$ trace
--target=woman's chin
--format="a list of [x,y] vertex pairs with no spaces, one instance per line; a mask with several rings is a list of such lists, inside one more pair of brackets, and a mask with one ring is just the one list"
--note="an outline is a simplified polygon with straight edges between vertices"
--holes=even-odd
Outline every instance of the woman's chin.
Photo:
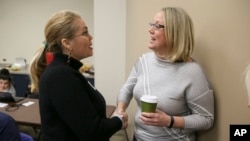
[[89,55],[89,57],[93,56],[93,52],[92,51]]
[[154,50],[154,46],[152,46],[148,45],[148,48],[152,50]]

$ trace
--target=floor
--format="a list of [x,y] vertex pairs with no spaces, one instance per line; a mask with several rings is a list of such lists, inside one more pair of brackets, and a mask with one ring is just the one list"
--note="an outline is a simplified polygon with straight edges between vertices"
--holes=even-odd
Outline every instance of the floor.
[[39,130],[35,131],[31,126],[23,126],[19,125],[19,129],[21,133],[22,132],[32,136],[34,140],[35,141],[39,141]]
[[[37,130],[38,132],[35,131],[32,127],[28,126],[19,126],[20,133],[21,132],[22,132],[32,136],[34,139],[34,141],[39,141],[39,130]],[[122,130],[120,131],[119,131],[114,135],[110,138],[110,141],[127,141],[125,137],[125,134],[123,130]]]

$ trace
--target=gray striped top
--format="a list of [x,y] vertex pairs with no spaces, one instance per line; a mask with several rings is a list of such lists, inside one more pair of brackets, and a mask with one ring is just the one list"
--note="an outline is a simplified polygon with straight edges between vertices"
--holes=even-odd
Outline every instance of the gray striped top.
[[[138,141],[175,141],[179,140],[184,141],[195,141],[195,131],[208,129],[213,125],[214,117],[214,100],[213,93],[205,76],[200,66],[195,62],[189,62],[171,63],[165,60],[160,59],[152,52],[143,55],[135,64],[126,82],[121,89],[118,97],[118,101],[122,101],[128,104],[133,96],[137,102],[138,109],[135,116],[135,136]],[[140,97],[145,94],[149,94],[157,96],[159,100],[157,107],[160,110],[170,115],[183,117],[185,122],[185,127],[184,129],[161,127],[144,125],[139,119],[140,112]]]

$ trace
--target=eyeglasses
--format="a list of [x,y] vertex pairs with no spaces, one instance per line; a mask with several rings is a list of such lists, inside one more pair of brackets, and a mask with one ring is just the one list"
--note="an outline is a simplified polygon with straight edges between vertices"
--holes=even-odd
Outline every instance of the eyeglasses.
[[160,24],[155,24],[150,22],[149,25],[151,29],[153,27],[154,30],[158,30],[162,28],[165,28],[165,26]]
[[75,35],[75,37],[78,36],[86,36],[86,37],[90,36],[89,32],[87,30],[81,33],[82,34]]

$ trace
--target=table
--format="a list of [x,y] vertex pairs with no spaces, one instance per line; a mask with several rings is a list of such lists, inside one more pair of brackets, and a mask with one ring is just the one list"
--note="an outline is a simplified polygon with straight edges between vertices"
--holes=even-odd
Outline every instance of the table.
[[39,110],[39,106],[38,99],[34,99],[26,98],[25,99],[17,103],[18,104],[24,103],[29,101],[33,101],[35,103],[31,105],[26,107],[27,106],[19,106],[19,108],[15,110],[13,107],[13,111],[6,111],[6,107],[0,108],[0,112],[6,113],[7,114],[14,118],[17,123],[21,125],[25,125],[37,127],[40,127],[41,125]]
[[[21,125],[29,126],[40,128],[41,124],[40,118],[39,107],[39,101],[38,99],[26,98],[25,99],[17,103],[18,104],[20,104],[31,101],[35,103],[31,105],[26,107],[27,106],[20,106],[17,110],[9,111],[5,111],[6,107],[0,108],[0,112],[6,113],[7,114],[14,118],[17,123]],[[107,117],[111,117],[116,108],[115,106],[111,105],[106,105],[106,115]],[[127,131],[126,133],[126,129],[124,129],[125,136],[127,141],[129,141]]]
[[[35,127],[40,127],[41,125],[40,115],[39,110],[39,100],[37,99],[25,98],[25,99],[21,101],[18,103],[16,104],[21,104],[30,101],[34,102],[35,103],[29,106],[20,106],[17,110],[11,111],[5,111],[6,107],[0,108],[0,112],[6,113],[7,114],[14,118],[17,123],[21,125],[23,125]],[[106,116],[109,117],[111,116],[114,111],[115,111],[116,107],[111,105],[107,105],[106,108]]]

